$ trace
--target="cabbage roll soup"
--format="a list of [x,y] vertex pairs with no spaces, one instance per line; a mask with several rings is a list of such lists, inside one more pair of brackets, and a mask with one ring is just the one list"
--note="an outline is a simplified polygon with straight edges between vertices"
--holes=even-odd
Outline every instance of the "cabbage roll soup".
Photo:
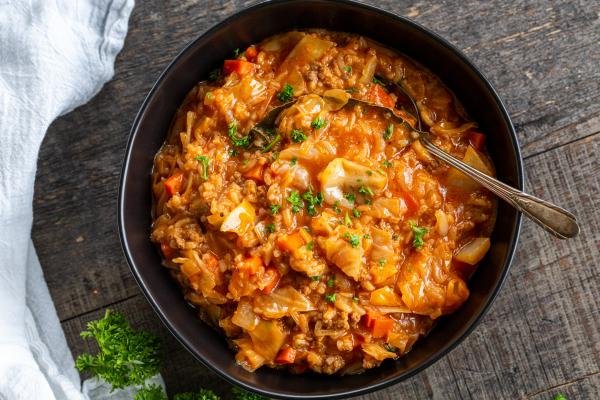
[[237,363],[251,372],[261,367],[286,368],[293,372],[357,373],[403,356],[431,329],[438,317],[456,311],[469,296],[468,279],[489,248],[496,206],[492,195],[462,174],[433,158],[414,137],[415,127],[431,133],[434,144],[491,176],[495,172],[485,150],[485,136],[469,118],[451,92],[432,73],[404,56],[366,38],[352,34],[315,30],[281,34],[236,52],[188,94],[176,115],[164,145],[155,157],[153,173],[153,224],[151,238],[158,246],[166,266],[182,288],[183,295],[198,311],[202,319],[224,333],[233,349]]

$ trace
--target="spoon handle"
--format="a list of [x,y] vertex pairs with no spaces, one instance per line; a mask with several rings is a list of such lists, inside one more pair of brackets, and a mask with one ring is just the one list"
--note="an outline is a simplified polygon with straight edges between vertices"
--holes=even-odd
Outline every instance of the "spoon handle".
[[427,137],[427,135],[421,135],[419,139],[425,148],[431,153],[438,158],[467,175],[505,201],[520,211],[546,230],[558,238],[563,239],[575,237],[579,232],[579,227],[575,216],[566,210],[548,202],[525,193],[503,183],[498,180],[483,173],[460,160],[450,155],[433,144]]

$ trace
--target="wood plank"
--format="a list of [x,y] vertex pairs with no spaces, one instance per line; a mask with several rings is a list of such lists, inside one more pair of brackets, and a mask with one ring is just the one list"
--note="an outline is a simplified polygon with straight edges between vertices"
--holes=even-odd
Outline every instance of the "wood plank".
[[[454,351],[424,372],[391,388],[365,396],[360,399],[434,398],[443,399],[487,399],[529,397],[548,400],[559,389],[572,398],[594,398],[600,384],[600,301],[597,295],[600,291],[597,267],[600,263],[600,217],[593,206],[600,196],[600,134],[527,159],[527,186],[531,192],[555,201],[573,210],[582,222],[582,233],[577,239],[568,241],[553,239],[527,220],[524,225],[518,251],[507,281],[491,310],[477,329]],[[163,371],[168,387],[174,392],[193,389],[203,385],[223,392],[226,385],[189,356],[161,325],[141,295],[120,303],[112,308],[125,312],[134,325],[158,332],[165,342],[168,356]],[[98,311],[64,322],[63,326],[75,355],[89,349],[77,335],[85,322],[102,314]]]
[[[121,161],[130,125],[145,95],[160,72],[185,43],[234,11],[255,1],[225,1],[188,2],[149,0],[137,4],[130,21],[130,30],[124,49],[117,59],[115,78],[88,104],[57,120],[50,128],[40,153],[34,203],[34,223],[32,235],[60,318],[66,319],[134,295],[137,289],[122,256],[116,231],[116,192]],[[598,21],[600,3],[581,1],[499,2],[457,1],[434,5],[418,2],[386,0],[372,3],[389,10],[409,16],[436,31],[464,50],[489,77],[499,90],[515,119],[525,154],[534,154],[599,131],[600,102],[597,98],[600,80],[598,40],[600,36]]]

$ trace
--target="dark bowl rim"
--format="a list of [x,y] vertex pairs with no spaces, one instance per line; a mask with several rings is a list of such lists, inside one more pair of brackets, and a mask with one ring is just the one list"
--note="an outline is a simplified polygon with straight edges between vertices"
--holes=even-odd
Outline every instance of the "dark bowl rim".
[[[125,200],[123,195],[127,178],[133,143],[139,132],[139,125],[146,111],[148,104],[154,96],[160,85],[180,59],[203,37],[208,35],[246,14],[274,4],[301,2],[321,3],[326,0],[265,0],[237,11],[188,42],[162,72],[146,96],[134,120],[128,139],[119,182],[117,219],[119,236],[123,252],[133,275],[144,296],[168,330],[197,360],[228,382],[242,387],[247,390],[269,397],[291,399],[314,399],[321,398],[336,399],[361,395],[385,388],[414,376],[437,362],[464,341],[479,324],[494,302],[506,279],[516,252],[522,221],[522,214],[517,212],[513,229],[513,237],[508,246],[507,257],[499,280],[489,298],[470,325],[459,338],[436,352],[420,365],[399,376],[357,389],[341,391],[330,395],[321,396],[311,395],[291,395],[262,389],[248,384],[212,365],[170,325],[165,314],[155,301],[153,296],[143,283],[126,239],[125,226],[125,217],[123,213]],[[469,60],[465,54],[441,36],[416,22],[408,18],[375,6],[352,0],[328,0],[329,3],[348,5],[379,14],[398,23],[407,25],[429,36],[452,52],[473,72],[491,94],[499,109],[507,125],[512,146],[516,158],[517,180],[517,188],[523,191],[524,173],[522,156],[514,126],[503,102],[487,77]]]

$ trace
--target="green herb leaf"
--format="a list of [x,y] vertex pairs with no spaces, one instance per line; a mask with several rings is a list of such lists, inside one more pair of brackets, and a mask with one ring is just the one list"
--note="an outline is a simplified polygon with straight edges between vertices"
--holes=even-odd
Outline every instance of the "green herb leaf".
[[269,400],[269,399],[263,396],[253,393],[247,391],[238,387],[233,387],[231,391],[233,396],[233,400]]
[[424,244],[423,237],[427,234],[428,230],[427,228],[423,227],[419,227],[415,222],[411,221],[409,221],[409,225],[413,233],[413,241],[412,243],[414,248],[418,249],[422,247]]
[[297,157],[293,157],[290,161],[290,165],[294,166],[295,165],[297,164]]
[[345,89],[346,92],[351,93],[355,93],[359,91],[356,88],[352,87],[350,88]]
[[365,196],[373,196],[374,194],[372,190],[370,188],[363,185],[363,186],[360,187],[358,191],[359,193]]
[[156,384],[151,384],[141,388],[134,396],[134,400],[168,400],[167,396],[164,390],[160,385]]
[[240,147],[247,148],[249,147],[251,138],[250,139],[250,134],[246,135],[247,136],[239,137],[237,134],[237,123],[234,121],[228,125],[228,135],[230,139],[234,145]]
[[347,65],[348,66],[344,66],[343,69],[346,73],[351,73],[352,71],[352,67]]
[[381,163],[383,167],[388,168],[392,167],[393,165],[393,163],[392,162],[388,160],[383,160],[385,161],[381,161],[383,162]]
[[333,275],[326,283],[327,286],[331,288],[334,287],[336,278],[336,275]]
[[364,234],[363,237],[365,239],[371,239],[371,235],[369,234]]
[[276,227],[274,223],[271,223],[266,225],[266,230],[270,233],[274,233],[276,231]]
[[321,206],[323,202],[323,196],[321,192],[316,193],[314,196],[311,191],[306,191],[301,197],[306,201],[306,205],[307,213],[311,216],[315,216],[317,213],[316,206]]
[[277,134],[264,148],[263,146],[262,152],[265,153],[271,150],[275,145],[281,141],[281,135]]
[[147,332],[133,330],[122,315],[111,311],[107,310],[104,317],[99,320],[88,322],[86,331],[80,332],[83,338],[96,340],[99,350],[97,355],[83,354],[76,359],[76,368],[82,372],[89,372],[104,380],[111,385],[113,389],[122,388],[133,385],[140,385],[159,372],[159,341],[155,336]]
[[286,83],[282,89],[277,95],[278,100],[280,100],[283,104],[292,100],[294,96],[294,91],[293,87],[289,84]]
[[204,180],[208,180],[209,165],[210,161],[208,157],[203,155],[199,155],[194,158],[194,159],[202,164],[203,170],[202,177]]
[[295,129],[293,130],[292,130],[290,135],[292,142],[297,143],[299,143],[304,141],[308,138],[307,137],[302,130]]
[[292,205],[291,209],[293,213],[298,213],[304,207],[304,203],[302,200],[298,191],[292,191],[286,200]]
[[330,293],[332,294],[327,294],[325,295],[325,299],[327,302],[334,303],[336,300],[336,294],[334,293]]
[[335,201],[332,207],[333,210],[338,214],[342,213],[341,212],[340,204],[342,204],[338,201]]
[[281,207],[281,205],[273,204],[271,205],[270,206],[270,210],[272,215],[274,215],[278,213]]
[[321,277],[317,275],[318,276],[311,276],[311,279],[314,281],[320,281]]
[[567,398],[564,394],[560,393],[556,395],[555,395],[553,399],[554,400],[567,400]]
[[395,352],[397,351],[396,347],[395,347],[392,345],[388,343],[386,343],[385,342],[384,347],[388,352]]
[[359,218],[361,216],[361,212],[357,209],[355,207],[352,211],[353,215],[355,218]]
[[384,258],[380,258],[382,259],[379,259],[378,263],[380,267],[386,266],[385,265],[387,262],[388,261]]
[[306,244],[306,246],[307,250],[312,251],[313,251],[314,247],[314,243],[315,242],[311,241],[310,242]]
[[390,124],[388,124],[384,133],[383,132],[383,136],[384,140],[390,140],[393,134],[394,130],[394,126],[391,122]]
[[358,235],[349,233],[350,232],[346,232],[343,236],[343,237],[353,248],[357,248],[360,244],[360,238]]
[[355,201],[355,197],[354,193],[348,193],[344,194],[344,196],[350,203],[354,203]]
[[317,117],[311,123],[311,127],[314,129],[320,129],[326,126],[327,125],[327,121],[323,118]]
[[240,50],[241,49],[237,48],[233,50],[233,58],[238,58],[240,54]]
[[187,392],[176,394],[173,398],[173,400],[220,400],[220,397],[210,390],[202,389],[197,392]]

